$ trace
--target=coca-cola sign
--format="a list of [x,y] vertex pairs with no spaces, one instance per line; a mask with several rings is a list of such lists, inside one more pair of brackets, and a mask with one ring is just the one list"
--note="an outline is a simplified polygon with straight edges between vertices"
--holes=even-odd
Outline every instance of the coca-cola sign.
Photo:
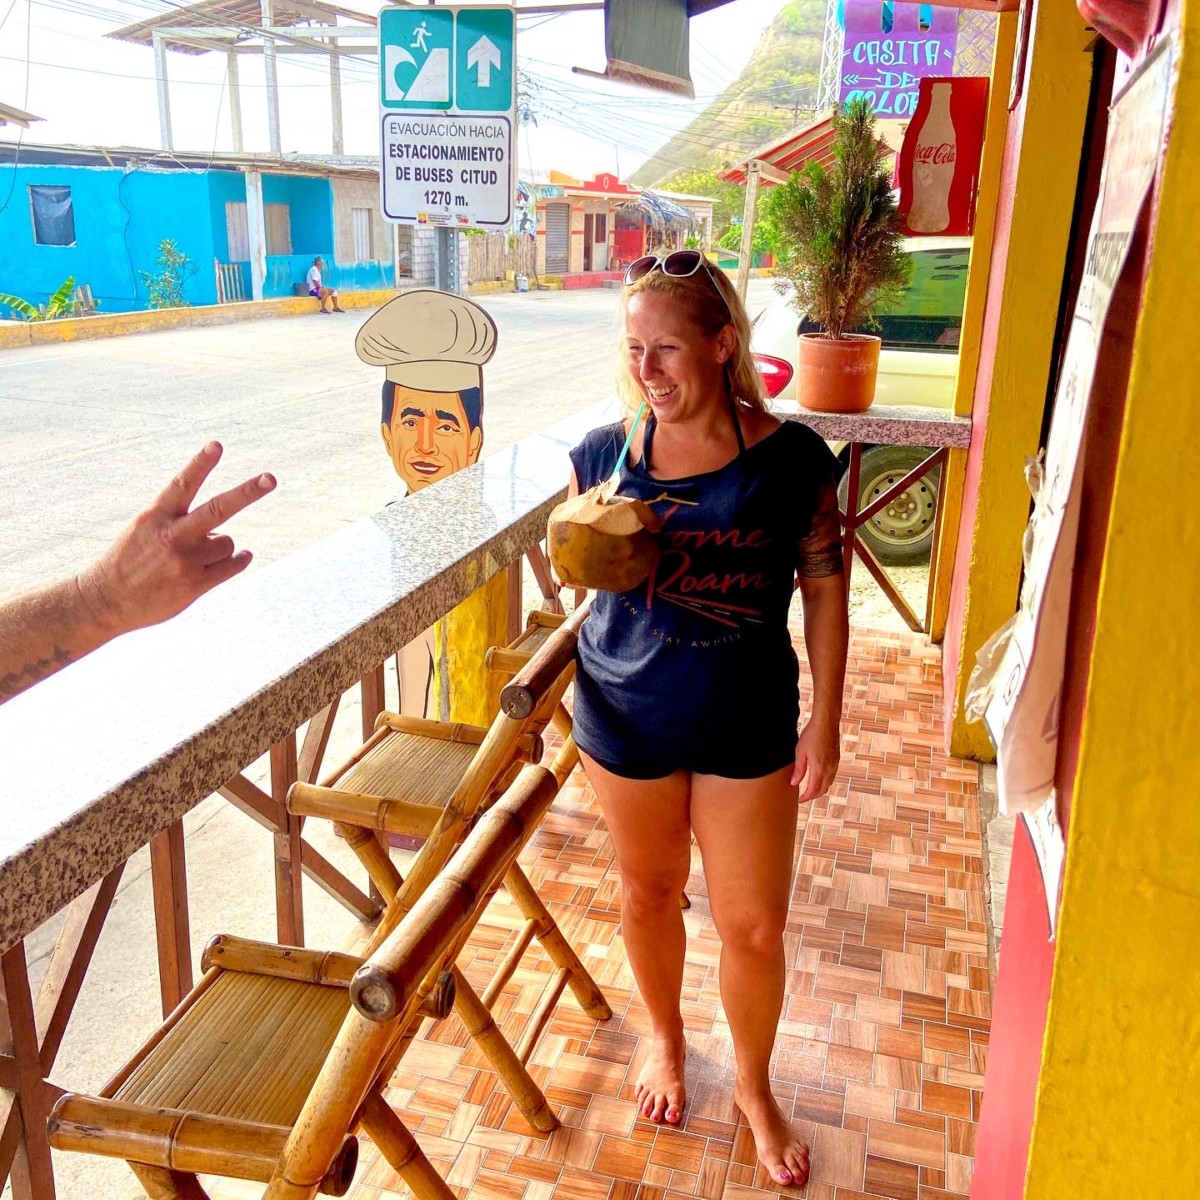
[[956,156],[956,147],[954,143],[945,141],[935,145],[931,143],[923,146],[918,146],[914,155],[914,161],[926,165],[942,165],[947,163],[954,164]]
[[980,159],[986,118],[988,80],[980,78],[949,78],[929,77],[921,81],[915,113],[906,130],[897,166],[901,210],[906,222],[906,231],[913,235],[959,235],[972,233]]

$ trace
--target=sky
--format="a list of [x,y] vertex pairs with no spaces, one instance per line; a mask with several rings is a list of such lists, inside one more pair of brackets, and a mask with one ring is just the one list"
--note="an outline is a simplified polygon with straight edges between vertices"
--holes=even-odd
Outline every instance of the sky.
[[[535,178],[554,168],[582,178],[609,171],[624,177],[712,101],[743,69],[758,39],[787,0],[737,0],[691,20],[691,69],[697,95],[694,101],[574,74],[571,67],[603,70],[603,15],[596,11],[518,18],[518,67],[526,78],[537,125],[521,125],[518,148],[519,174]],[[160,148],[161,144],[152,49],[104,37],[110,30],[182,6],[178,0],[0,0],[0,101],[45,118],[23,134],[14,126],[0,126],[0,141]],[[168,55],[171,114],[175,148],[209,153],[233,149],[224,54]],[[327,59],[303,54],[279,59],[281,141],[284,152],[332,152]],[[343,62],[343,114],[346,154],[379,154],[377,68],[373,57],[357,58]],[[262,58],[239,57],[245,149],[269,150]],[[375,12],[372,0],[346,0],[345,7]]]

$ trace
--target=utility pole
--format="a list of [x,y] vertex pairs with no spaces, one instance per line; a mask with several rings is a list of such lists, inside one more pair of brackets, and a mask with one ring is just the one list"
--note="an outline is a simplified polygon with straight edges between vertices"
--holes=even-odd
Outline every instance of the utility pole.
[[756,213],[757,194],[759,181],[759,161],[752,158],[747,164],[745,201],[736,286],[739,297],[744,303],[746,295],[752,254],[753,235]]
[[798,95],[792,102],[781,104],[771,103],[771,108],[780,108],[790,111],[793,126],[798,123],[800,111],[811,113],[814,109],[811,96]]

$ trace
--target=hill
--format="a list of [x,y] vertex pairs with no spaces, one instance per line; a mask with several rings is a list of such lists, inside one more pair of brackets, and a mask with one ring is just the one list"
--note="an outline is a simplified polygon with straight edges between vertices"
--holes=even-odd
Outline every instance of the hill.
[[815,107],[827,0],[791,0],[766,29],[741,75],[699,116],[667,142],[631,174],[629,182],[642,187],[660,186],[682,190],[683,179],[707,174],[746,155],[755,148],[810,118]]

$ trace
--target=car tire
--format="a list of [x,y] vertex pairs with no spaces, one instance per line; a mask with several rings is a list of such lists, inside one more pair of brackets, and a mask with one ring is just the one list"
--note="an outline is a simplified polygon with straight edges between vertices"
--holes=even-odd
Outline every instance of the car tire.
[[[940,465],[928,473],[857,530],[860,536],[881,563],[887,565],[912,565],[929,559],[933,543],[941,470]],[[928,448],[904,446],[875,446],[864,451],[861,462],[859,510],[865,509],[872,501],[924,460],[932,451]],[[838,493],[840,507],[846,511],[849,487],[847,470],[841,477]]]

